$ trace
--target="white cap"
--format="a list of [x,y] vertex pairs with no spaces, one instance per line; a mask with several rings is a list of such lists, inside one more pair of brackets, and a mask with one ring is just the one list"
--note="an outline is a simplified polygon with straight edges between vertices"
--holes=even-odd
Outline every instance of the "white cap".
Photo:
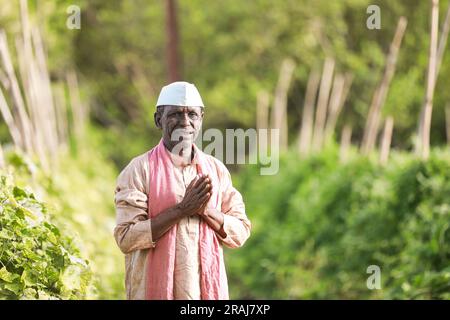
[[175,106],[205,107],[200,95],[195,85],[184,81],[180,81],[178,82],[174,82],[162,88],[158,98],[156,106],[170,105]]

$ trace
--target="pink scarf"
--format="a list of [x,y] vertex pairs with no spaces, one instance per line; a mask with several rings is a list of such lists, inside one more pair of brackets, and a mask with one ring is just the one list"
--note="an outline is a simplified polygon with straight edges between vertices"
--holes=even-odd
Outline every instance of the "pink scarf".
[[[177,225],[174,226],[156,241],[156,247],[149,250],[147,263],[148,267],[146,289],[146,298],[152,300],[174,299],[174,277]],[[200,224],[199,241],[200,261],[201,269],[200,280],[201,300],[228,299],[228,290],[225,269],[220,267],[223,263],[219,248],[219,241],[213,229],[209,227],[205,221],[201,220]],[[175,194],[175,181],[173,164],[168,151],[165,147],[162,138],[158,145],[148,152],[150,175],[150,182],[148,198],[148,210],[149,218],[153,218],[166,209],[175,205],[177,201]],[[197,173],[207,173],[212,181],[213,191],[208,205],[220,209],[218,194],[219,179],[212,163],[208,161],[204,153],[194,145],[195,153],[198,158]]]

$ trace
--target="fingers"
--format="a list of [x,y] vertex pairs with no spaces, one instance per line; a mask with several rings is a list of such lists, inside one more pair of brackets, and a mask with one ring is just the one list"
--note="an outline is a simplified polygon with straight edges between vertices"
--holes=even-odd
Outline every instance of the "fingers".
[[201,206],[202,208],[209,199],[211,195],[211,194],[212,193],[208,192],[206,193],[199,198],[199,203],[201,203]]
[[[209,216],[207,209],[209,201],[211,194],[211,193],[207,193],[206,196],[207,197],[206,200],[204,200],[200,207],[200,208],[197,213],[201,216],[206,218],[207,217]],[[209,194],[209,196],[207,195]]]
[[202,189],[198,192],[198,196],[201,197],[205,194],[208,193],[213,193],[211,192],[212,190],[212,185],[209,183],[205,183]]
[[206,180],[204,179],[206,178],[202,178],[201,175],[196,175],[192,181],[191,181],[186,189],[186,194],[193,192],[195,194],[199,192],[199,187],[202,186],[202,181]]
[[205,188],[206,186],[210,181],[210,180],[208,176],[209,175],[205,175],[201,174],[196,177],[199,177],[194,186],[195,191],[198,192],[199,192]]
[[186,189],[186,190],[189,189],[194,188],[196,185],[199,179],[199,175],[195,176],[197,177],[193,177],[195,178],[191,181]]
[[[186,190],[185,195],[186,198],[200,206],[203,202],[209,198],[212,193],[212,185],[209,176],[204,174],[199,174],[193,179]],[[209,193],[209,196],[205,196]]]

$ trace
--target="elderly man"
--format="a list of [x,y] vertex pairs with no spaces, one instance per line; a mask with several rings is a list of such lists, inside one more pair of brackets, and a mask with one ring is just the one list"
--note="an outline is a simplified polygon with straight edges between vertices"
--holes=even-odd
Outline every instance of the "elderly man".
[[245,213],[245,208],[241,194],[233,187],[230,174],[223,163],[198,149],[194,142],[201,128],[204,114],[204,107],[200,94],[194,85],[186,82],[174,82],[162,88],[157,104],[154,120],[157,127],[162,130],[162,137],[158,145],[143,154],[132,159],[119,175],[115,192],[115,199],[117,222],[114,233],[117,244],[125,255],[126,269],[126,281],[127,299],[228,299],[228,287],[223,255],[222,245],[232,248],[241,247],[250,235],[251,224]]

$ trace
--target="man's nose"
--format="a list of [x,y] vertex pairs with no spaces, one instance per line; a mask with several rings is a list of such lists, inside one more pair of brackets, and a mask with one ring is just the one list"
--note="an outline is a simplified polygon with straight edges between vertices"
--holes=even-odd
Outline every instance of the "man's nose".
[[190,122],[190,120],[187,112],[183,112],[179,119],[179,124],[183,126],[189,126]]

